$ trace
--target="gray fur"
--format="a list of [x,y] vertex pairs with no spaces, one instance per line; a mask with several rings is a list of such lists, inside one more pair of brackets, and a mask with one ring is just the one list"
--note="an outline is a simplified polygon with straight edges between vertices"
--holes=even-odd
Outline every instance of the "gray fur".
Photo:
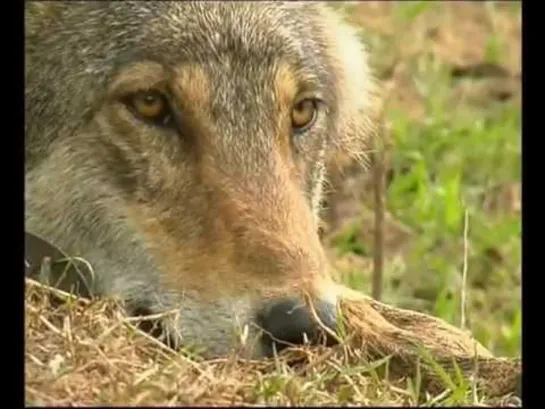
[[[282,293],[304,281],[314,283],[317,292],[326,292],[329,275],[316,231],[326,161],[337,149],[360,155],[373,128],[374,90],[364,51],[354,32],[321,4],[300,2],[100,2],[26,2],[25,77],[26,229],[51,240],[68,253],[87,258],[98,275],[95,292],[120,295],[133,306],[146,305],[153,313],[175,308],[179,317],[166,323],[179,343],[196,342],[207,348],[209,356],[226,355],[241,343],[236,329],[249,325],[250,336],[257,334],[252,327],[253,315],[268,291]],[[186,112],[177,105],[182,124],[178,130],[157,129],[141,123],[124,111],[108,92],[111,82],[130,65],[144,60],[157,62],[168,69],[185,63],[199,67],[208,77],[210,93],[206,109],[210,123],[206,130],[185,127]],[[291,159],[278,158],[278,136],[283,134],[272,83],[281,64],[289,65],[299,78],[305,78],[324,102],[315,125],[305,134],[291,138]],[[249,345],[243,353],[260,357],[260,348]],[[149,222],[162,231],[153,236],[143,226]],[[142,206],[153,214],[134,216]],[[177,249],[186,256],[173,264],[177,257]],[[168,258],[160,249],[169,248]]]

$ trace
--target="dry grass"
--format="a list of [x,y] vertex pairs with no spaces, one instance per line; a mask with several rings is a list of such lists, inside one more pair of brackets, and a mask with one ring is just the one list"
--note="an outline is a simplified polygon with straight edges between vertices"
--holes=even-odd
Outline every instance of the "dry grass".
[[[358,293],[347,293],[343,309],[346,337],[341,346],[334,348],[293,348],[275,359],[263,361],[242,361],[235,357],[206,361],[181,353],[176,353],[134,327],[115,300],[88,300],[78,299],[30,280],[26,281],[26,403],[31,405],[115,404],[148,405],[198,405],[298,405],[393,404],[454,403],[474,397],[473,404],[519,403],[518,399],[510,395],[516,388],[521,369],[520,360],[486,357],[489,353],[479,346],[479,385],[485,388],[477,393],[466,380],[455,379],[455,370],[449,358],[455,358],[465,375],[472,373],[476,362],[470,355],[474,344],[468,334],[432,317],[387,306],[363,297]],[[444,373],[419,353],[418,344],[427,348],[449,374]]]

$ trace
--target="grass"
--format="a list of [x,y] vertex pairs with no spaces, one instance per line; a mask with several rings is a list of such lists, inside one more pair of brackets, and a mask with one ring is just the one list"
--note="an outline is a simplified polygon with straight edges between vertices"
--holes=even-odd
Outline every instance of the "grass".
[[[489,358],[479,360],[480,379],[493,383],[492,389],[480,390],[466,375],[475,369],[476,362],[465,353],[455,361],[451,361],[459,347],[444,346],[466,344],[465,350],[474,348],[472,342],[464,333],[456,334],[439,323],[443,330],[431,330],[430,318],[404,313],[392,307],[368,303],[359,297],[341,306],[347,338],[341,335],[341,344],[333,348],[301,347],[285,351],[275,359],[252,361],[238,359],[235,355],[225,358],[205,361],[189,350],[175,351],[134,327],[134,319],[126,316],[119,302],[113,299],[85,300],[76,298],[27,279],[25,311],[26,316],[25,381],[26,399],[28,405],[113,404],[149,405],[153,404],[256,405],[314,405],[377,404],[427,405],[468,403],[517,405],[518,399],[508,395],[504,385],[511,391],[520,375],[520,361]],[[416,338],[447,353],[440,363],[426,348],[407,349]],[[391,332],[392,324],[382,326],[383,318],[398,325],[411,340],[407,343],[397,337],[398,331]],[[375,346],[383,351],[380,358],[373,354]],[[444,342],[447,331],[451,341]]]
[[[460,327],[461,318],[462,273],[464,269],[464,251],[467,244],[466,325],[482,344],[500,356],[520,356],[521,343],[521,247],[520,192],[521,168],[520,45],[520,3],[368,2],[337,4],[351,22],[366,29],[361,36],[370,47],[372,64],[380,80],[392,85],[392,94],[386,111],[388,184],[386,192],[384,302],[430,313]],[[26,305],[26,401],[27,405],[90,403],[126,404],[305,405],[409,405],[413,406],[492,405],[521,405],[519,400],[510,397],[490,399],[475,391],[475,385],[463,376],[447,375],[439,365],[435,372],[447,390],[431,396],[420,389],[421,373],[396,381],[390,375],[388,359],[372,362],[354,361],[348,352],[300,351],[310,362],[305,370],[289,365],[282,359],[264,362],[242,362],[233,358],[204,362],[186,352],[174,353],[133,328],[112,301],[103,300],[89,304],[79,301],[52,307],[48,297],[29,290]],[[354,210],[325,239],[344,284],[370,294],[373,250],[371,194],[354,193],[353,198],[344,199]],[[505,75],[475,75],[477,66],[487,63],[504,69]],[[356,173],[357,186],[368,186],[368,174]],[[464,244],[464,220],[468,214],[467,240]]]
[[[504,67],[514,75],[521,73],[512,56],[520,51],[520,38],[515,35],[520,3],[511,2],[504,5],[490,3],[458,4],[423,2],[391,3],[380,5],[363,4],[343,6],[351,21],[376,28],[363,35],[371,47],[372,61],[378,72],[387,81],[394,81],[393,102],[385,112],[392,148],[389,162],[390,178],[386,193],[386,206],[391,217],[409,230],[401,245],[386,247],[385,301],[431,313],[459,326],[461,315],[461,291],[464,213],[469,213],[467,314],[470,329],[484,345],[500,355],[512,356],[520,353],[521,331],[521,220],[520,216],[521,130],[520,81],[515,82],[509,98],[500,98],[489,90],[498,84],[508,82],[508,78],[474,78],[469,74],[472,66],[488,63]],[[359,258],[371,257],[372,238],[356,216],[336,232],[330,242],[341,258],[349,252]],[[370,268],[357,268],[357,263],[351,263],[344,271],[346,284],[369,293],[371,283]],[[466,29],[474,35],[463,37],[463,29],[456,33],[449,31],[464,23],[462,19],[471,21],[474,26]],[[396,54],[401,70],[397,78],[388,77],[393,59]],[[468,74],[454,78],[453,70],[464,66]],[[389,223],[384,228],[395,230],[395,223]]]

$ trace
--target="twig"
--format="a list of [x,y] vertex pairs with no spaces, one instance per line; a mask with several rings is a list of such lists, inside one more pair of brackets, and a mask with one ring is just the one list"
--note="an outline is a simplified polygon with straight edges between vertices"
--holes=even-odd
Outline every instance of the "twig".
[[374,206],[375,219],[374,234],[373,263],[372,292],[372,297],[379,301],[381,300],[383,283],[384,257],[384,223],[385,201],[384,197],[385,185],[384,153],[385,137],[385,110],[394,90],[397,85],[396,79],[401,66],[399,57],[394,64],[392,71],[392,79],[384,86],[383,93],[378,111],[378,125],[376,131],[373,136],[373,149],[371,153],[373,164]]
[[466,294],[467,282],[468,258],[468,236],[469,216],[468,211],[466,208],[464,218],[464,257],[462,277],[461,303],[461,329],[465,331],[466,325],[466,300],[467,292]]
[[[372,153],[374,174],[373,172],[374,188],[375,226],[374,227],[374,248],[373,255],[374,261],[373,265],[372,296],[373,298],[380,301],[382,293],[383,281],[384,253],[384,203],[383,199],[384,179],[384,169],[382,152],[378,150]],[[380,124],[379,137],[382,133],[383,124]]]

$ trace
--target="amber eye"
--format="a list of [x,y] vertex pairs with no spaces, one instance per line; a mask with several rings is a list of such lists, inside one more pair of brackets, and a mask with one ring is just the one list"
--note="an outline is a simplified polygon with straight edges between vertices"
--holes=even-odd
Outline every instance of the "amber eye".
[[317,110],[317,105],[315,100],[309,99],[303,99],[294,105],[292,109],[291,116],[291,120],[293,129],[297,132],[303,131],[307,129],[312,125],[316,118]]
[[166,125],[170,119],[170,113],[167,100],[162,93],[155,91],[143,91],[135,94],[130,97],[129,101],[136,114],[137,114],[144,119]]

